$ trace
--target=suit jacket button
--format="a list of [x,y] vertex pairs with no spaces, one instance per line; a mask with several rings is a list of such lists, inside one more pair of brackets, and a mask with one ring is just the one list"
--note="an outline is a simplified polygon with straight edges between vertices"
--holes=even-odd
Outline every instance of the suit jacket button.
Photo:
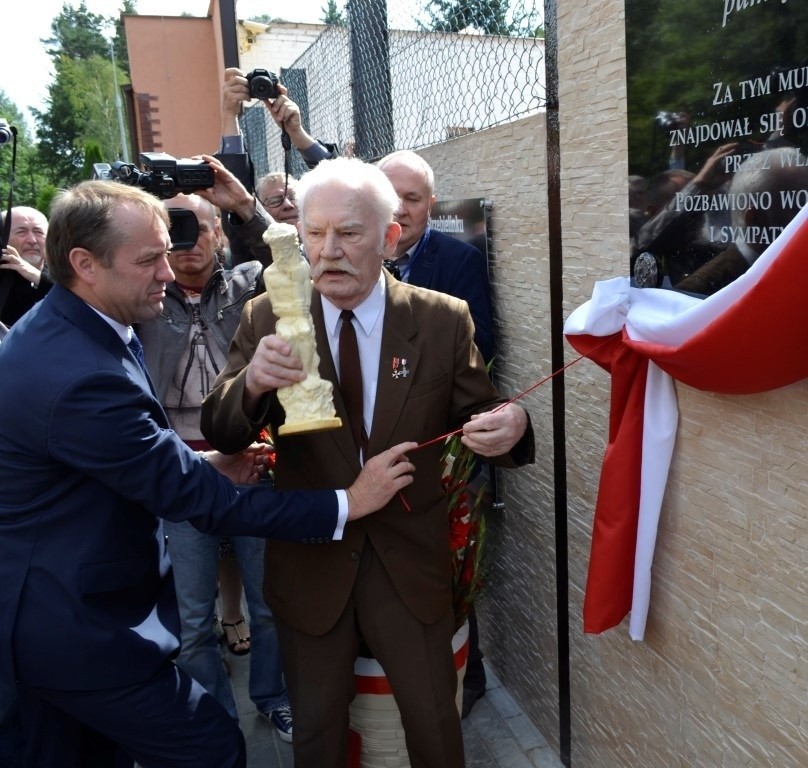
[[352,551],[350,555],[350,556],[352,560],[357,561],[360,559],[360,552],[356,551]]

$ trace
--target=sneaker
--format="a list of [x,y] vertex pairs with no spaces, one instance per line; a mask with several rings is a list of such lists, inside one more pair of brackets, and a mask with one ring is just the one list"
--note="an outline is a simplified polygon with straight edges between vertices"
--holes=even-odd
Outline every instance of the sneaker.
[[267,713],[258,713],[262,718],[275,727],[281,740],[288,743],[292,743],[293,737],[292,716],[289,704],[284,704]]

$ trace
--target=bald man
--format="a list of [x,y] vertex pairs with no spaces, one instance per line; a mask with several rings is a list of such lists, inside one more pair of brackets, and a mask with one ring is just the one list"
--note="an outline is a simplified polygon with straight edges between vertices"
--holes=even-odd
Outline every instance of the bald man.
[[[51,289],[52,283],[47,275],[45,241],[48,228],[48,221],[44,214],[34,208],[20,206],[12,208],[7,244],[3,247],[0,262],[0,322],[10,327]],[[5,234],[5,213],[0,216],[0,227]]]

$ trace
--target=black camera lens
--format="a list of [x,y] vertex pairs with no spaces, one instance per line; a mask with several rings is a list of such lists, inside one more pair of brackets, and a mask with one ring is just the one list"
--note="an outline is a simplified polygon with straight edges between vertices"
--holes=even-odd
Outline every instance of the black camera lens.
[[278,78],[276,74],[264,69],[256,69],[246,75],[248,82],[249,92],[250,98],[267,99],[274,99],[278,97],[279,93],[277,88],[278,82]]
[[8,122],[4,119],[0,118],[0,146],[11,141],[13,135],[12,130]]

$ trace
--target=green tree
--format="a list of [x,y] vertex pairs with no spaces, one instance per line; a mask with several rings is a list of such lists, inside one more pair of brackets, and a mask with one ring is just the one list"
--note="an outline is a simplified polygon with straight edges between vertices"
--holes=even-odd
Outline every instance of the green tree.
[[12,176],[12,169],[14,158],[14,140],[0,146],[0,206],[3,210],[7,208],[11,186],[13,180],[13,204],[37,207],[38,194],[45,188],[47,181],[41,170],[37,149],[27,131],[21,112],[0,89],[0,115],[17,131],[16,142],[16,167]]
[[59,191],[54,185],[46,183],[39,192],[33,207],[45,214],[50,219],[50,212],[53,201]]
[[130,73],[127,44],[123,16],[124,14],[133,15],[138,15],[133,0],[124,0],[119,14],[115,22],[114,51],[116,63],[129,77]]
[[336,0],[328,0],[328,6],[320,9],[323,14],[322,23],[329,25],[342,26],[346,26],[346,20],[341,10],[337,8]]
[[[48,88],[47,111],[33,110],[39,139],[38,147],[42,166],[48,169],[49,181],[58,186],[70,185],[82,179],[85,147],[89,141],[97,141],[104,156],[110,160],[120,158],[122,150],[116,126],[114,82],[109,43],[103,33],[104,28],[115,27],[113,19],[89,12],[84,1],[76,9],[65,4],[51,26],[53,37],[44,41],[54,62],[55,78]],[[128,82],[128,74],[118,67],[117,77],[119,85]]]
[[65,2],[60,13],[51,24],[52,37],[41,41],[47,46],[73,59],[87,60],[93,56],[108,56],[108,44],[101,31],[105,27],[111,23],[111,19],[88,11],[85,0],[83,0],[77,9]]
[[85,147],[84,154],[83,178],[88,179],[92,178],[93,172],[93,166],[98,163],[106,162],[104,154],[99,143],[95,141],[88,141]]
[[508,9],[508,0],[430,0],[426,9],[430,16],[430,28],[439,31],[456,32],[469,28],[473,28],[488,34],[509,36],[512,29],[505,16]]
[[288,21],[281,17],[272,16],[269,14],[262,14],[255,16],[251,17],[250,21],[254,21],[262,24],[271,25],[274,23],[285,23]]

